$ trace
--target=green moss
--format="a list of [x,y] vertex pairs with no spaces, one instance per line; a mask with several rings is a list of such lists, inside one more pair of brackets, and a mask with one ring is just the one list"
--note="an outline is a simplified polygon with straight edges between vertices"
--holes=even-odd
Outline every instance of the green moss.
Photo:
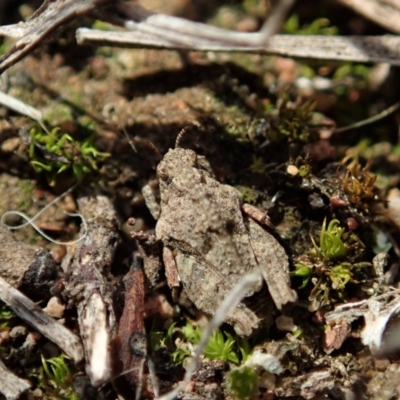
[[326,219],[324,219],[321,230],[320,235],[319,242],[319,246],[317,245],[312,237],[311,238],[315,250],[321,259],[325,260],[327,259],[332,260],[344,257],[346,254],[347,245],[342,239],[344,228],[340,227],[338,220],[334,219],[329,222],[328,227],[326,224]]
[[[334,72],[332,78],[335,81],[341,81],[345,82],[346,79],[351,76],[353,78],[354,84],[352,85],[352,89],[365,89],[368,85],[370,79],[371,73],[371,67],[364,65],[352,63],[342,63]],[[341,95],[345,94],[344,87],[339,85],[336,89],[336,94]]]
[[258,384],[259,376],[258,372],[254,369],[249,367],[242,367],[240,368],[234,369],[228,373],[226,380],[228,391],[232,393],[235,399],[241,400],[244,399],[248,399],[257,394],[258,390]]
[[[199,343],[202,333],[202,329],[187,321],[186,325],[180,328],[173,324],[170,327],[167,332],[152,332],[150,342],[153,349],[164,347],[169,348],[174,363],[178,365],[183,363],[184,360],[191,355],[192,347]],[[243,338],[235,337],[229,333],[217,329],[209,339],[204,352],[204,356],[211,360],[217,359],[238,364],[244,360],[249,355],[249,343]],[[180,338],[180,343],[179,347],[176,346],[172,336],[176,336]]]
[[11,49],[13,45],[13,41],[12,40],[2,39],[0,42],[0,56],[1,56],[5,54]]
[[30,209],[33,204],[33,194],[35,189],[35,185],[32,181],[24,180],[19,180],[17,183],[19,190],[20,197],[16,205],[17,209],[20,211],[25,211],[29,209]]
[[55,184],[56,175],[67,172],[72,173],[77,181],[81,181],[85,175],[92,171],[97,170],[97,164],[109,157],[109,154],[100,152],[94,147],[93,141],[94,137],[90,137],[81,142],[74,140],[69,134],[61,134],[58,128],[54,128],[49,134],[33,129],[29,133],[31,140],[29,152],[31,163],[36,172],[41,173],[45,173],[51,185]]
[[11,310],[9,310],[7,306],[2,302],[0,300],[0,329],[8,327],[11,319],[13,318],[14,314]]
[[246,15],[251,15],[260,18],[264,19],[266,16],[268,12],[268,3],[263,1],[255,0],[244,0],[242,7]]
[[275,143],[294,143],[303,144],[312,142],[317,139],[317,135],[309,130],[309,126],[312,122],[315,105],[315,102],[311,101],[307,101],[299,105],[290,103],[286,95],[285,98],[281,99],[279,102],[278,108],[268,105],[265,110],[265,117],[269,122],[270,126],[267,132],[267,136],[270,142]]
[[[360,249],[357,245],[360,241],[354,233],[346,233],[344,228],[340,227],[338,220],[334,219],[327,225],[325,219],[322,225],[318,245],[312,237],[311,240],[314,248],[299,258],[299,262],[295,262],[295,269],[290,275],[301,279],[301,283],[299,289],[306,289],[311,281],[313,286],[308,297],[311,302],[311,309],[314,311],[321,307],[327,306],[339,299],[343,301],[347,296],[346,290],[349,282],[357,283],[360,278],[356,278],[365,267],[370,267],[372,263],[361,261],[357,261],[362,255],[364,249]],[[361,275],[365,276],[364,270]]]
[[102,30],[106,31],[109,30],[115,30],[115,28],[114,26],[110,24],[99,20],[95,20],[92,26],[92,29]]
[[4,42],[0,44],[0,56],[4,55],[6,52],[6,46]]
[[79,399],[73,388],[73,375],[66,361],[67,357],[62,354],[62,355],[48,359],[41,357],[42,363],[42,367],[39,374],[39,387],[43,388],[48,398],[64,400],[77,400]]
[[283,29],[283,33],[301,35],[337,35],[338,31],[337,27],[330,25],[330,21],[326,18],[318,18],[313,21],[309,24],[305,24],[301,25],[299,18],[297,14],[293,14],[285,23]]
[[242,197],[244,203],[253,204],[253,205],[257,204],[257,203],[259,196],[256,190],[253,189],[249,187],[241,186],[236,186],[236,189],[241,193]]
[[254,155],[252,157],[252,162],[249,167],[249,170],[254,173],[258,174],[263,175],[265,174],[267,170],[267,166],[264,161],[262,157],[258,157]]

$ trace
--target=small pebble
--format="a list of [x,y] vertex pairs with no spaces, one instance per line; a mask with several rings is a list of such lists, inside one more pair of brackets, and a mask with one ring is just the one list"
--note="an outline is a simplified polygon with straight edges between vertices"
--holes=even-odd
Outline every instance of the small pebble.
[[62,317],[65,309],[65,305],[61,303],[60,299],[58,297],[54,296],[55,297],[50,298],[46,307],[44,310],[48,315],[54,318],[58,319]]
[[299,169],[294,165],[288,165],[287,168],[287,173],[293,176],[294,176],[298,175],[299,171]]
[[347,225],[350,230],[354,230],[358,227],[358,223],[356,219],[352,217],[348,217],[346,221]]
[[27,327],[23,326],[16,326],[12,328],[9,333],[9,336],[12,341],[17,341],[21,340],[21,341],[27,336],[28,332],[28,331]]
[[281,315],[282,316],[277,317],[275,321],[276,326],[278,330],[285,332],[293,332],[297,330],[297,326],[294,323],[292,318],[290,317],[285,316]]
[[51,248],[50,253],[54,260],[57,264],[61,263],[62,260],[66,254],[66,252],[67,250],[65,245],[55,245]]
[[13,138],[5,139],[1,146],[1,151],[4,153],[13,153],[20,145],[21,141],[19,137],[15,137]]

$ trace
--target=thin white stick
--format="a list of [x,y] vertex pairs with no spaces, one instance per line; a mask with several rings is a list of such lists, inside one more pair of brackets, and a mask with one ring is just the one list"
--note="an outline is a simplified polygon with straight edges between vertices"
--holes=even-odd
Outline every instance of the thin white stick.
[[126,29],[132,30],[170,41],[171,43],[182,44],[194,48],[196,47],[196,42],[204,40],[217,43],[223,43],[228,45],[249,46],[254,46],[259,47],[265,45],[269,38],[280,29],[289,10],[293,4],[295,0],[280,0],[274,8],[259,32],[253,33],[247,33],[228,30],[187,20],[182,18],[161,14],[154,14],[139,6],[121,3],[117,6],[125,16],[123,24]]
[[294,3],[294,0],[279,0],[275,7],[271,11],[271,13],[268,18],[264,23],[260,31],[262,33],[263,37],[260,44],[264,47],[272,36],[278,32],[279,32],[285,21],[285,19]]
[[41,121],[43,117],[42,112],[37,109],[33,107],[28,105],[20,100],[5,93],[0,90],[0,104],[10,109],[37,121]]
[[285,17],[289,7],[295,0],[280,0],[280,4],[274,11],[263,27],[263,31],[251,36],[238,32],[234,32],[188,21],[184,19],[160,14],[154,14],[143,8],[131,2],[106,0],[87,0],[83,1],[69,0],[46,0],[35,14],[26,22],[0,28],[0,35],[10,35],[19,38],[11,50],[0,58],[0,74],[28,54],[37,46],[57,29],[62,27],[79,16],[95,13],[99,19],[132,29],[152,34],[161,38],[167,38],[174,42],[194,46],[197,40],[203,38],[209,40],[248,45],[264,43],[278,28]]
[[179,383],[177,387],[170,392],[158,398],[158,400],[173,400],[180,392],[186,388],[196,368],[200,358],[203,353],[208,341],[215,329],[216,329],[223,323],[230,311],[234,309],[246,295],[253,284],[259,281],[260,277],[260,272],[254,272],[244,276],[233,288],[231,292],[226,297],[217,310],[215,314],[202,334],[200,341],[195,350],[194,354],[191,359],[183,380]]
[[80,339],[73,333],[55,320],[46,313],[38,306],[20,292],[7,283],[4,279],[0,277],[0,300],[9,306],[18,316],[51,341],[60,347],[76,364],[83,360],[83,348]]
[[[227,30],[199,23],[188,21],[180,18],[158,14],[151,17],[145,22],[126,21],[125,28],[132,31],[137,31],[143,34],[166,40],[177,45],[182,45],[190,48],[195,49],[198,41],[208,41],[212,43],[223,43],[240,46],[245,46],[249,41],[257,43],[261,43],[261,39],[263,38],[263,34],[258,32],[252,33],[247,33]],[[168,29],[169,24],[173,24],[174,30]]]
[[22,379],[15,375],[6,367],[4,363],[0,359],[0,392],[5,396],[7,400],[15,400],[19,399],[26,390],[30,388],[31,384],[26,380]]

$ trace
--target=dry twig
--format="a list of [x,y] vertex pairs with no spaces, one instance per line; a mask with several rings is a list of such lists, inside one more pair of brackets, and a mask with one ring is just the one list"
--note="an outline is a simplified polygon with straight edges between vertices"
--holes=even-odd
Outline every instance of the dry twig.
[[[383,36],[332,36],[274,35],[265,46],[234,45],[204,40],[198,40],[190,46],[170,41],[165,38],[156,37],[138,32],[133,33],[122,31],[104,31],[81,28],[77,31],[77,42],[82,45],[92,44],[139,48],[151,48],[169,50],[187,50],[222,52],[239,52],[263,54],[273,54],[288,57],[347,61],[377,63],[385,62],[394,65],[400,65],[400,37],[387,35]],[[250,33],[246,35],[254,35]]]
[[75,363],[79,363],[83,358],[83,350],[80,339],[69,330],[52,318],[38,306],[20,292],[9,285],[4,279],[0,277],[0,300],[6,304],[22,319],[35,329],[41,333],[51,341],[59,346]]
[[7,94],[0,90],[0,104],[10,109],[28,117],[37,121],[41,121],[43,117],[42,112],[37,109],[33,107],[28,105],[20,100]]
[[347,126],[342,127],[334,129],[334,133],[341,133],[346,132],[350,130],[357,129],[362,127],[376,122],[386,117],[396,111],[400,108],[400,101],[397,101],[397,102],[381,112],[371,117]]
[[151,34],[157,37],[164,37],[174,42],[192,46],[199,40],[203,39],[211,41],[249,46],[262,46],[279,28],[294,0],[281,0],[259,33],[251,34],[235,32],[188,21],[180,18],[151,13],[147,10],[137,5],[120,0],[116,2],[109,0],[88,0],[83,2],[75,0],[58,0],[54,1],[46,0],[39,9],[27,22],[0,27],[0,34],[17,38],[19,39],[10,51],[0,58],[0,74],[27,55],[57,29],[64,26],[69,22],[79,16],[86,15],[95,15],[102,20],[122,26],[128,29]]
[[85,15],[106,3],[110,3],[110,0],[91,0],[87,1],[65,0],[52,1],[50,0],[45,0],[41,7],[34,13],[28,21],[17,24],[0,27],[0,34],[2,35],[14,37],[19,39],[9,52],[0,57],[0,74],[27,55],[45,39],[57,29],[63,26],[80,15]]
[[27,381],[16,376],[9,370],[0,359],[0,392],[4,395],[7,400],[15,400],[19,399],[26,390],[30,388],[30,383]]
[[125,290],[125,297],[123,313],[119,321],[117,344],[118,350],[118,357],[121,361],[123,365],[123,375],[127,377],[129,382],[136,390],[136,399],[140,399],[141,395],[144,364],[147,358],[147,340],[144,321],[144,302],[145,298],[144,275],[141,261],[135,258],[131,269],[124,278]]
[[69,247],[67,256],[63,261],[62,266],[65,272],[71,276],[66,285],[66,295],[77,305],[79,327],[84,347],[86,362],[86,371],[94,386],[98,386],[109,380],[112,376],[111,347],[111,342],[116,332],[116,321],[113,307],[112,292],[112,278],[110,270],[115,250],[119,240],[118,227],[115,211],[109,199],[103,195],[95,197],[83,197],[78,200],[79,209],[87,221],[87,233],[82,241],[76,244],[75,249]]

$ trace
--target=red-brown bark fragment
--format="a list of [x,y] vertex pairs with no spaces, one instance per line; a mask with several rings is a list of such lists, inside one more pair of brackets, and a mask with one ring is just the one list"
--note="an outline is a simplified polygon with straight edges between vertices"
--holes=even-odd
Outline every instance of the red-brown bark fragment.
[[179,277],[175,260],[172,250],[167,247],[163,247],[163,259],[165,267],[165,272],[167,280],[168,285],[172,292],[172,296],[175,301],[177,298],[177,292],[180,286],[179,281]]
[[344,320],[335,321],[335,323],[327,325],[324,335],[323,346],[325,353],[329,354],[336,349],[340,349],[342,345],[351,332],[351,326],[348,322]]
[[125,290],[125,302],[123,312],[119,322],[118,334],[119,338],[118,348],[118,356],[122,363],[123,367],[123,371],[131,371],[125,375],[130,384],[136,388],[141,385],[141,377],[144,363],[147,353],[147,345],[144,321],[144,300],[145,296],[144,279],[144,274],[140,263],[136,263],[124,278]]

